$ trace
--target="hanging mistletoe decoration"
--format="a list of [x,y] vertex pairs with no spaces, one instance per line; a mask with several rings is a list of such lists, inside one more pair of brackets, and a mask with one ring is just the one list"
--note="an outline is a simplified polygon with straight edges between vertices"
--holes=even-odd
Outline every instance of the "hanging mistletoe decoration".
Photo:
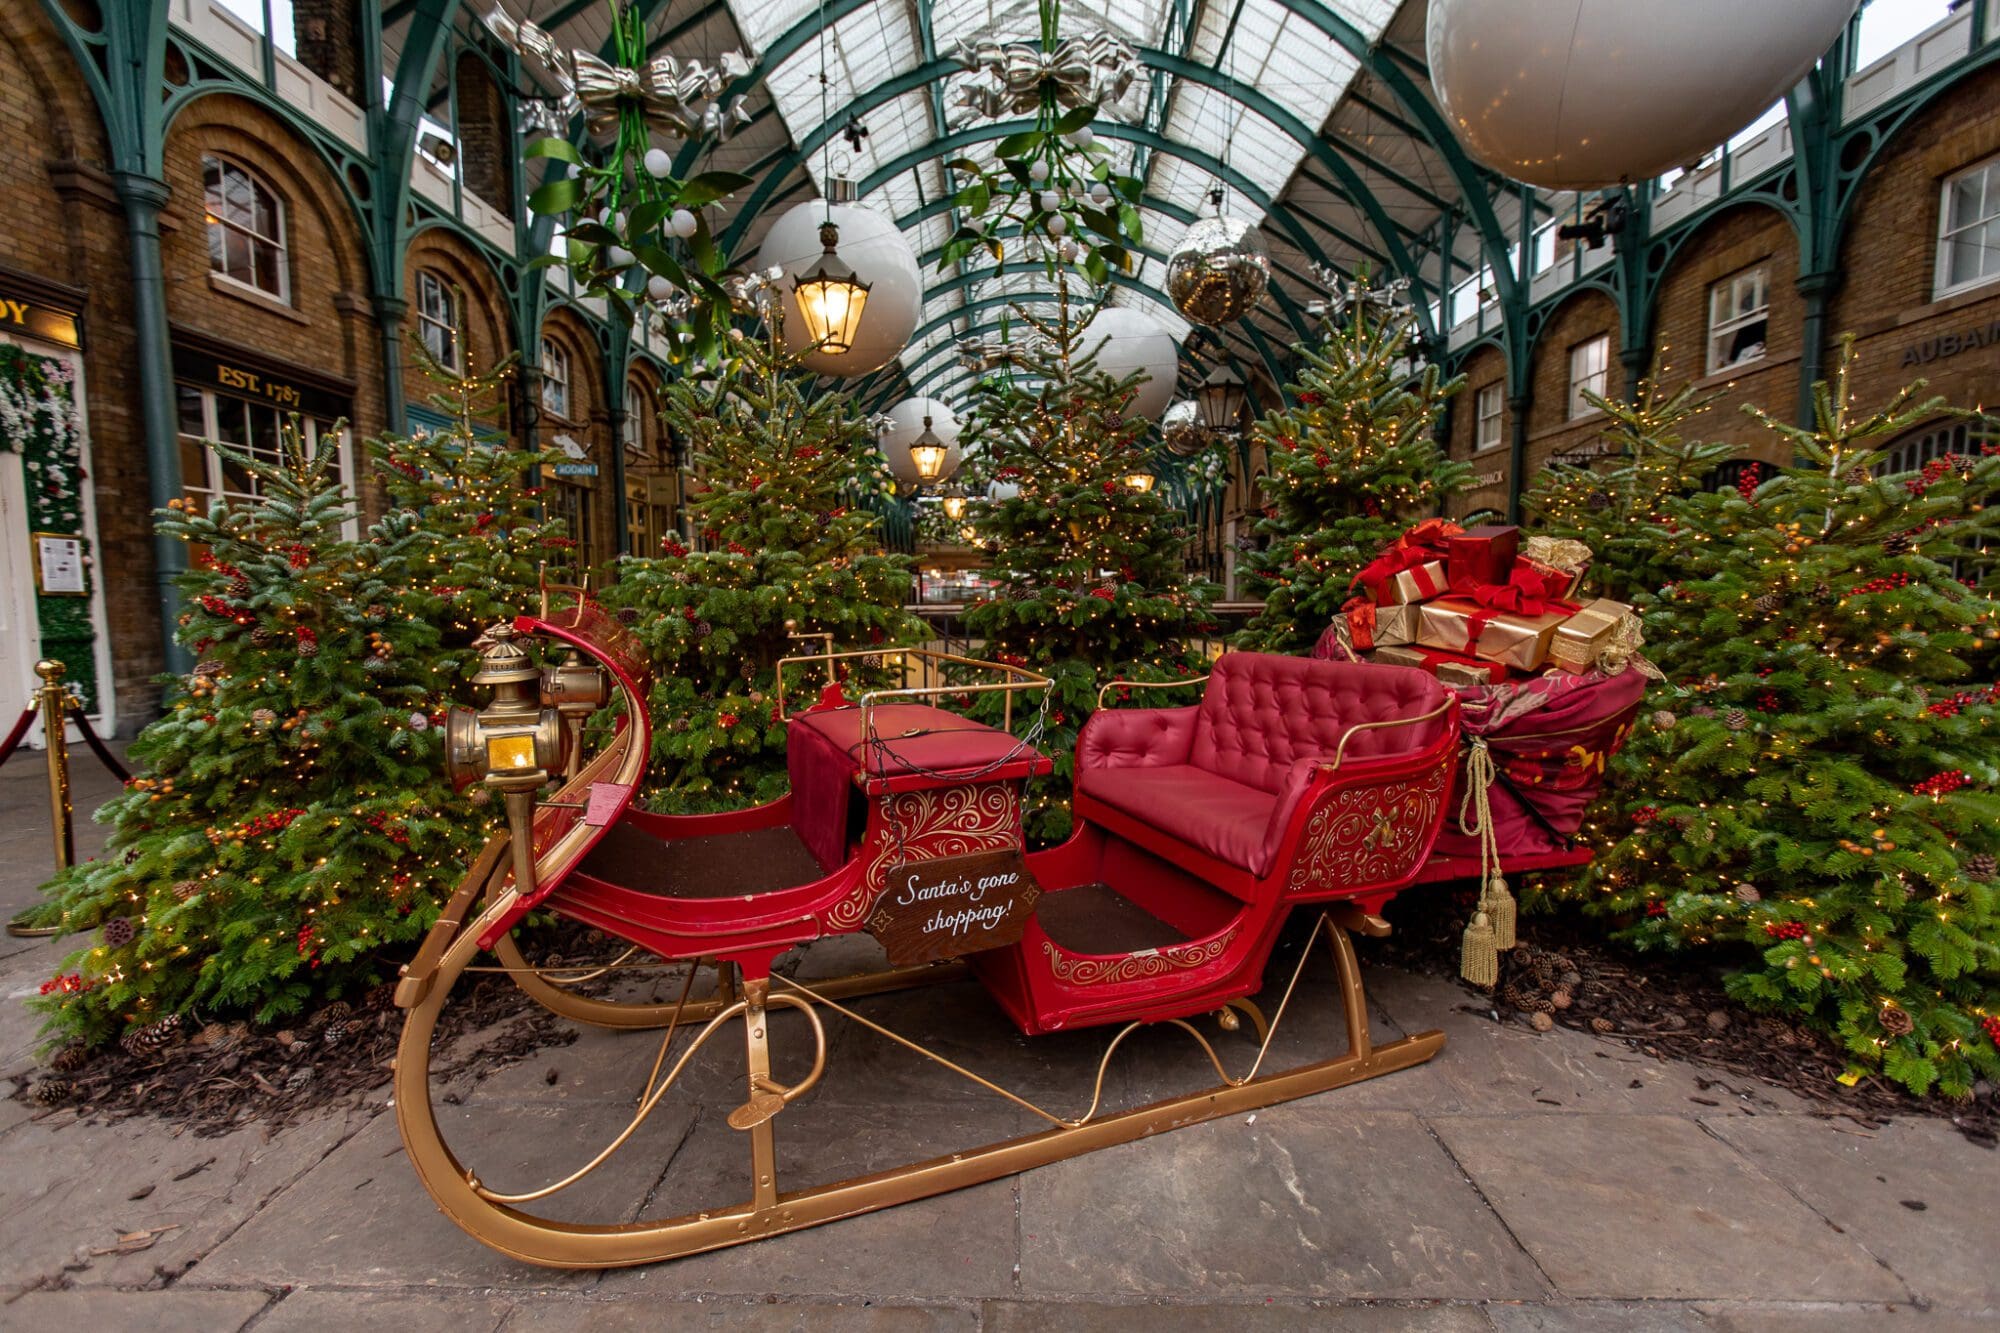
[[967,103],[991,114],[1033,109],[1035,126],[1009,135],[997,143],[993,167],[965,157],[947,164],[964,182],[953,200],[968,216],[941,250],[940,272],[982,248],[1003,263],[1008,234],[1032,238],[1051,275],[1078,269],[1097,285],[1107,282],[1112,271],[1130,271],[1143,231],[1139,208],[1145,182],[1113,170],[1110,150],[1097,140],[1093,126],[1108,100],[1123,96],[1139,69],[1130,48],[1114,40],[1064,39],[1060,36],[1061,0],[1040,0],[1040,43],[962,42],[957,56],[974,77],[968,86],[982,90]]
[[717,170],[682,179],[674,174],[675,158],[656,137],[693,144],[721,142],[749,119],[742,96],[724,99],[729,82],[748,76],[751,64],[734,51],[713,66],[668,55],[649,56],[644,7],[607,0],[611,9],[610,57],[559,49],[550,34],[497,8],[486,17],[487,27],[556,86],[559,115],[567,122],[581,116],[594,151],[588,155],[570,140],[552,136],[530,143],[523,156],[567,163],[567,174],[540,185],[527,199],[533,213],[566,219],[565,254],[537,259],[538,266],[564,265],[585,295],[601,298],[629,324],[641,299],[666,313],[679,348],[699,360],[711,359],[728,324],[729,294],[722,282],[727,260],[714,241],[704,209],[750,183],[749,176]]

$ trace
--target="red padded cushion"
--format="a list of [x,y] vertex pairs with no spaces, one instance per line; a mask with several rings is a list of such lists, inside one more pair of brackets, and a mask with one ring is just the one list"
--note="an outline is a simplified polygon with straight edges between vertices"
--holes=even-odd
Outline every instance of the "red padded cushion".
[[[1230,653],[1216,661],[1200,710],[1188,762],[1194,767],[1266,793],[1278,793],[1296,760],[1334,755],[1344,734],[1357,724],[1415,717],[1440,708],[1449,698],[1442,684],[1427,674],[1395,666],[1327,661],[1254,653]],[[1444,725],[1442,717],[1427,725],[1358,732],[1347,745],[1348,759],[1372,759],[1415,751],[1435,741]]]
[[1093,770],[1086,786],[1091,796],[1155,829],[1260,878],[1267,873],[1276,848],[1266,839],[1277,797],[1183,763],[1150,767]]
[[[857,706],[812,711],[794,716],[792,725],[814,732],[846,756],[855,770],[860,770],[865,759],[868,778],[894,781],[900,777],[935,775],[942,779],[976,775],[983,779],[1016,778],[1047,771],[1051,764],[1034,749],[1020,745],[1010,733],[935,707],[912,704],[885,704],[873,708],[874,735],[880,744],[866,745],[862,734],[863,710]],[[993,768],[1011,754],[1011,761]]]
[[1168,709],[1103,709],[1091,715],[1078,738],[1077,767],[1080,772],[1095,769],[1185,764],[1193,737],[1199,705]]

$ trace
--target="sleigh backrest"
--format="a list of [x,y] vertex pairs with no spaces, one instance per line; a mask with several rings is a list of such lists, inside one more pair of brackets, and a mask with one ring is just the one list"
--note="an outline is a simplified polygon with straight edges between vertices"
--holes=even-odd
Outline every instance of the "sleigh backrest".
[[1434,742],[1446,723],[1442,718],[1416,726],[1348,732],[1357,725],[1393,721],[1439,711],[1448,699],[1447,691],[1433,677],[1404,668],[1253,653],[1228,653],[1215,663],[1199,710],[1189,763],[1264,792],[1278,792],[1298,759],[1333,758],[1347,737],[1344,760],[1351,762],[1419,751]]

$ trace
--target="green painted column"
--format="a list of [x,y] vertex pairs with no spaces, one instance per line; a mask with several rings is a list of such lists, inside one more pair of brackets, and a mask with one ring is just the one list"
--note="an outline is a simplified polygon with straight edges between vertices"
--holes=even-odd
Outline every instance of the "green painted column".
[[[163,509],[183,496],[176,403],[158,214],[171,194],[165,181],[153,175],[121,170],[114,176],[117,194],[124,208],[131,262],[135,348],[147,460],[149,499],[153,509]],[[193,667],[192,657],[176,640],[181,601],[175,580],[188,567],[185,543],[156,532],[153,542],[164,661],[169,672],[186,672]]]
[[385,428],[389,433],[400,434],[408,431],[408,406],[404,375],[405,367],[404,326],[409,302],[401,297],[377,293],[371,297],[382,343],[382,359],[384,374],[384,398]]
[[1797,425],[1810,429],[1815,425],[1814,384],[1825,377],[1828,307],[1837,283],[1837,274],[1828,272],[1802,274],[1795,285],[1804,301],[1799,369]]
[[1522,515],[1521,498],[1526,482],[1525,467],[1528,439],[1528,419],[1532,401],[1532,396],[1525,392],[1508,397],[1506,405],[1510,423],[1510,467],[1508,485],[1507,522],[1518,523]]

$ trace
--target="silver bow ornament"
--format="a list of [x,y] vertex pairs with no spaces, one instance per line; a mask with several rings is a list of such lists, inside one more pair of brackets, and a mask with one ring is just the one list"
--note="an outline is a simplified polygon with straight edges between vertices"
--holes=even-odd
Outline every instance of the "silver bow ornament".
[[725,54],[716,66],[662,54],[637,67],[615,64],[589,51],[560,49],[550,34],[526,20],[515,20],[497,5],[483,20],[493,34],[532,65],[538,65],[559,95],[559,113],[566,121],[582,113],[590,134],[601,139],[615,134],[622,110],[636,104],[650,127],[686,140],[727,138],[737,128],[751,121],[742,95],[722,101],[728,82],[748,76],[752,65],[739,51]]
[[992,119],[1038,112],[1044,87],[1052,89],[1057,105],[1070,109],[1091,104],[1125,119],[1124,102],[1140,81],[1141,62],[1135,50],[1123,40],[1102,32],[1091,36],[1065,39],[1051,51],[1034,42],[1003,42],[993,37],[959,38],[951,54],[970,75],[956,86],[962,120],[977,116]]

